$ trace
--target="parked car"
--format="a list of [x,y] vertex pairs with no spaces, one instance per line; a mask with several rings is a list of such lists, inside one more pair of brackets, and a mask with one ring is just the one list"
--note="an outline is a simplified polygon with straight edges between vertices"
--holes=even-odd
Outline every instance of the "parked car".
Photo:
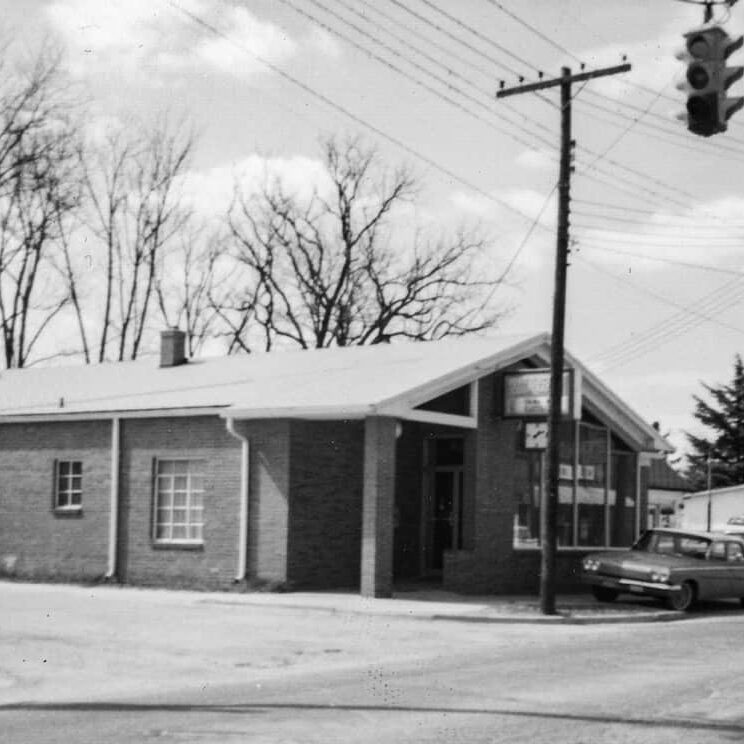
[[612,551],[590,554],[583,559],[582,580],[589,585],[596,599],[606,602],[614,601],[621,592],[664,598],[674,610],[688,611],[698,599],[738,598],[744,607],[744,539],[734,535],[661,528],[647,530],[628,551]]
[[728,535],[735,535],[744,538],[744,516],[735,516],[728,519],[724,532]]

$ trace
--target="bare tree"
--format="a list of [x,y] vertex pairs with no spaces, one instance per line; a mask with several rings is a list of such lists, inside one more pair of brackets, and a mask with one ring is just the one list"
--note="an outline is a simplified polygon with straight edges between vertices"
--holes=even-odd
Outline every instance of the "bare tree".
[[214,299],[234,267],[232,261],[226,261],[223,241],[216,231],[203,224],[196,226],[192,222],[184,226],[164,256],[163,267],[155,281],[159,308],[166,325],[183,329],[186,333],[187,351],[190,357],[195,355],[211,335],[219,317],[219,306],[225,302],[224,298]]
[[121,131],[110,133],[103,145],[81,154],[86,195],[90,204],[88,226],[93,235],[104,249],[104,271],[102,311],[96,351],[98,362],[112,357],[119,360],[137,358],[150,315],[157,301],[158,273],[162,265],[164,247],[182,228],[187,217],[177,186],[180,177],[186,169],[193,142],[192,137],[164,121],[142,134],[131,136]]
[[486,244],[476,231],[462,229],[453,237],[430,240],[419,230],[407,246],[393,240],[401,225],[400,210],[415,197],[415,181],[407,169],[385,170],[375,151],[352,139],[341,144],[333,138],[324,143],[324,161],[330,183],[319,186],[307,200],[288,192],[279,181],[269,182],[258,195],[247,197],[237,192],[228,221],[235,256],[246,270],[242,291],[233,295],[231,305],[219,307],[222,319],[227,323],[232,347],[250,350],[256,343],[269,350],[275,343],[291,343],[303,348],[382,343],[401,337],[420,340],[473,333],[493,326],[499,314],[488,306],[492,283],[476,274],[473,263]]
[[2,333],[4,363],[8,367],[22,367],[26,365],[38,341],[70,300],[70,294],[60,282],[54,270],[69,217],[79,204],[80,190],[75,164],[76,138],[71,115],[72,108],[58,70],[58,57],[42,51],[30,69],[7,74],[5,86],[0,92],[0,325]]

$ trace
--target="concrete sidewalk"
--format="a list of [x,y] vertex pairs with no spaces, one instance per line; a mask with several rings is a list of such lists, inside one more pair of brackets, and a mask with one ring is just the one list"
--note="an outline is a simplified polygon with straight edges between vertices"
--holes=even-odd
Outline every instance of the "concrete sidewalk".
[[396,592],[392,599],[373,599],[362,597],[355,593],[311,592],[265,593],[260,592],[195,595],[198,601],[211,604],[250,605],[275,608],[299,609],[337,613],[366,614],[405,617],[411,619],[484,623],[605,624],[612,623],[631,623],[675,620],[685,617],[684,613],[668,610],[659,602],[644,598],[631,598],[613,603],[599,603],[589,594],[558,595],[556,603],[557,614],[551,616],[541,615],[538,596],[476,596],[462,595],[438,589],[427,588]]

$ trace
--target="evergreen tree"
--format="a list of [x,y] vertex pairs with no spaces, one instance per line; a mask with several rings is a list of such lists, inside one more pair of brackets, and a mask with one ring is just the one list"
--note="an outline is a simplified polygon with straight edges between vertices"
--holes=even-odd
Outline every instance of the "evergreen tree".
[[744,363],[738,353],[735,359],[733,380],[730,384],[714,386],[701,383],[712,399],[710,403],[697,396],[693,396],[695,403],[694,417],[711,432],[710,438],[696,436],[686,433],[690,448],[688,455],[688,469],[686,474],[696,488],[701,490],[707,487],[709,456],[711,460],[710,472],[712,488],[731,486],[744,483]]

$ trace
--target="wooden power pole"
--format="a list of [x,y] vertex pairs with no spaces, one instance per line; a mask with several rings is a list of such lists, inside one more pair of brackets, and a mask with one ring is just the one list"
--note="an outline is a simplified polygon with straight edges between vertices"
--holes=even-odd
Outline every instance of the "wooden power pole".
[[542,496],[540,527],[541,550],[540,601],[541,612],[546,615],[556,614],[555,597],[555,576],[557,535],[556,531],[559,482],[560,451],[559,430],[561,419],[561,402],[563,395],[564,341],[566,292],[569,245],[570,180],[572,170],[571,161],[572,149],[575,144],[571,136],[571,117],[572,83],[579,82],[629,71],[632,65],[626,63],[617,66],[573,74],[569,67],[562,68],[562,77],[508,88],[501,87],[496,95],[500,98],[560,86],[561,90],[561,147],[559,173],[557,234],[554,295],[552,321],[550,386],[547,486]]

